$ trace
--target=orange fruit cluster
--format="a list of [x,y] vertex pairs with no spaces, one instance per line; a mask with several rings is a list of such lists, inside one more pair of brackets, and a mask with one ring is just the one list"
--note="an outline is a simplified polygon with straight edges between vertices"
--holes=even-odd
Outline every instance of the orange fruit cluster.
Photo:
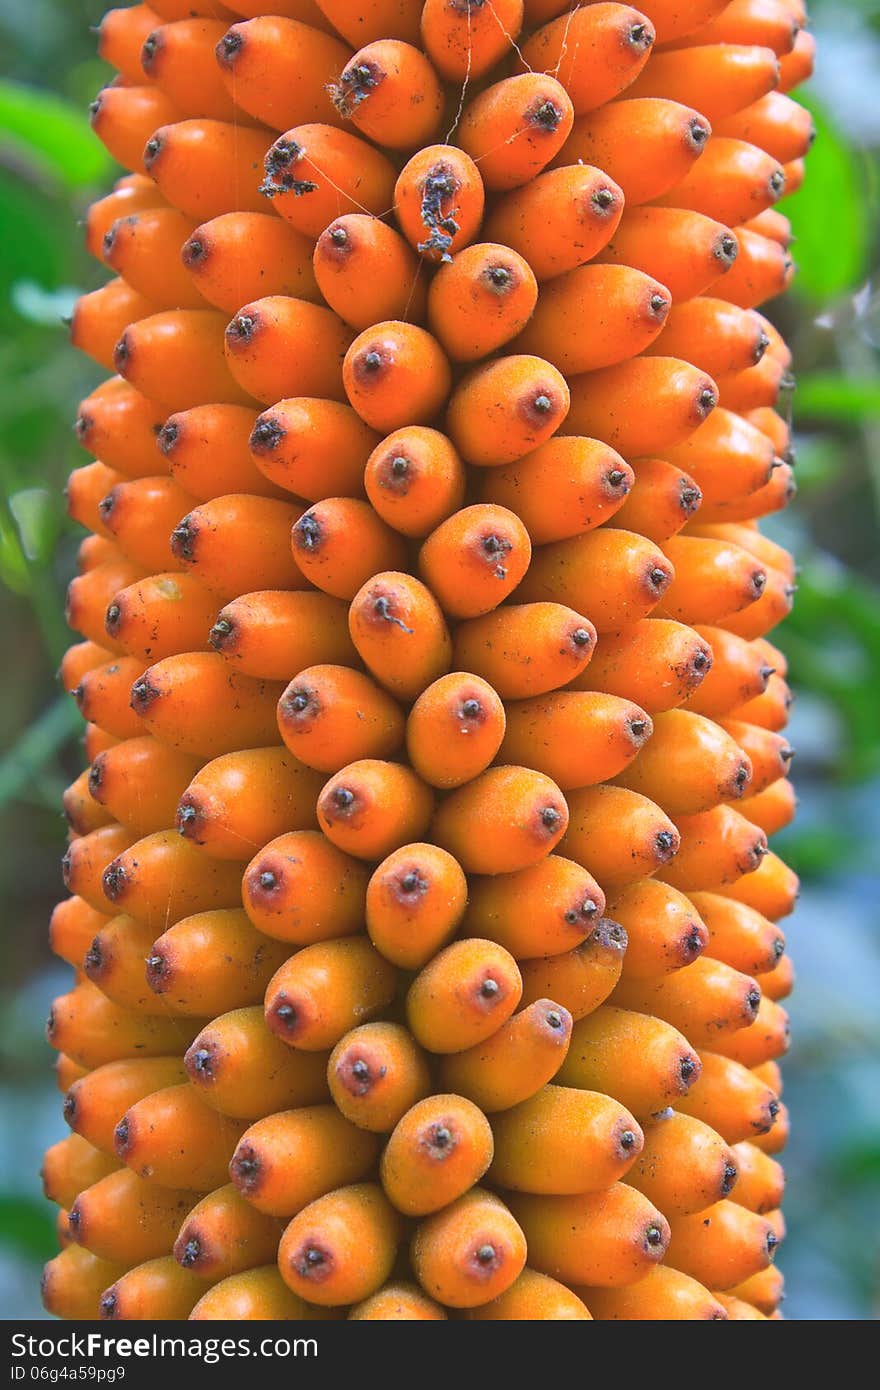
[[757,308],[790,282],[789,224],[773,204],[800,183],[812,125],[787,92],[811,72],[813,46],[800,0],[646,0],[640,5],[539,0],[276,0],[271,15],[247,0],[155,0],[106,14],[98,50],[120,73],[93,104],[94,131],[128,172],[88,213],[87,246],[116,276],[77,303],[72,340],[112,373],[80,407],[78,437],[95,458],[70,475],[68,510],[88,531],[66,610],[77,635],[61,672],[86,721],[87,768],[67,790],[66,898],[51,919],[52,948],[76,973],[48,1023],[70,1134],[45,1155],[45,1192],[59,1207],[60,1253],[44,1271],[46,1308],[71,1319],[757,1319],[778,1316],[785,1110],[779,1098],[791,971],[779,922],[793,909],[797,881],[767,842],[793,816],[784,657],[766,636],[792,605],[793,561],[758,525],[792,497],[786,343]]

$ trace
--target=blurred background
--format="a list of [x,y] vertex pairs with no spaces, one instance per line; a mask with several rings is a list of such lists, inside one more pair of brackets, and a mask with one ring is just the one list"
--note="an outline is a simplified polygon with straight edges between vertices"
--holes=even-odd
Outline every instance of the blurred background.
[[[796,915],[785,924],[799,975],[784,1090],[796,1127],[786,1158],[788,1239],[778,1259],[788,1281],[787,1318],[856,1321],[875,1317],[880,1301],[880,1063],[880,910],[880,362],[880,299],[874,289],[880,222],[877,154],[880,149],[880,0],[811,0],[820,57],[816,78],[797,95],[811,107],[818,131],[805,188],[780,206],[794,222],[799,275],[792,295],[769,310],[795,349],[798,499],[767,531],[794,551],[801,564],[796,612],[774,636],[788,654],[797,699],[791,731],[801,815],[775,846],[803,878],[804,890]],[[64,322],[78,294],[106,278],[81,249],[80,220],[87,205],[118,173],[89,129],[85,108],[110,73],[94,55],[93,25],[106,7],[99,0],[0,0],[0,629],[8,646],[0,688],[0,887],[4,936],[0,993],[0,1302],[4,1318],[41,1317],[38,1286],[40,1263],[54,1252],[53,1212],[40,1196],[38,1173],[43,1148],[66,1133],[42,1029],[50,998],[68,987],[68,971],[48,954],[45,925],[62,888],[59,864],[65,841],[60,795],[82,768],[79,716],[54,675],[69,638],[62,616],[63,595],[82,533],[65,518],[62,487],[71,468],[88,461],[70,434],[77,404],[103,374],[69,347]]]

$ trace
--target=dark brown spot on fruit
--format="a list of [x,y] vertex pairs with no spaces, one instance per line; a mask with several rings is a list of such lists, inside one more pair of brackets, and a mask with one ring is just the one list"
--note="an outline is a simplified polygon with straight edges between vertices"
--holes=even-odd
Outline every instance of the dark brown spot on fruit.
[[192,514],[188,514],[178,524],[171,533],[170,548],[175,557],[185,561],[192,562],[195,558],[196,545],[200,528],[197,520]]
[[232,28],[216,45],[215,54],[219,65],[230,69],[246,44],[243,36]]
[[543,100],[526,115],[530,124],[538,128],[545,133],[553,133],[558,129],[563,113],[559,106],[551,100]]
[[258,454],[268,453],[275,449],[285,437],[286,432],[273,416],[263,415],[257,419],[249,439],[249,446],[251,450]]
[[299,1251],[293,1256],[291,1262],[292,1266],[301,1277],[312,1282],[322,1282],[329,1277],[332,1272],[334,1263],[332,1255],[330,1251],[313,1241],[300,1247]]

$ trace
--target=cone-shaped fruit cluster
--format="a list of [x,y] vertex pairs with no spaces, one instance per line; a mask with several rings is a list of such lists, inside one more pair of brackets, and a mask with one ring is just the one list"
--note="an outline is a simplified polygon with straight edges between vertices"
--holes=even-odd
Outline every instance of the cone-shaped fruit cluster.
[[784,659],[766,637],[792,603],[792,560],[757,527],[793,493],[786,408],[789,351],[757,306],[787,287],[789,224],[771,205],[800,182],[811,121],[787,94],[812,67],[800,0],[565,4],[554,0],[280,0],[274,5],[157,0],[106,14],[98,44],[121,74],[93,105],[94,130],[129,172],[88,214],[88,246],[118,277],[78,302],[72,337],[114,375],[82,403],[77,432],[94,459],[71,474],[68,509],[88,530],[67,607],[76,634],[62,673],[86,720],[89,767],[68,790],[67,898],[52,918],[52,947],[77,973],[49,1019],[70,1135],[46,1154],[45,1190],[60,1207],[61,1251],[44,1273],[45,1305],[64,1318],[685,1319],[776,1317],[785,1116],[779,1097],[790,971],[778,922],[793,908],[796,880],[766,842],[792,816]]

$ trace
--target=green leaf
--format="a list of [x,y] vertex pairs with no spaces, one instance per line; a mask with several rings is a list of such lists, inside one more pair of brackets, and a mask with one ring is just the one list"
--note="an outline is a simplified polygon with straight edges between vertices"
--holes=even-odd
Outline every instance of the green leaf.
[[12,285],[25,280],[49,290],[57,288],[64,276],[76,230],[73,213],[65,214],[65,205],[59,202],[53,206],[43,192],[22,180],[13,178],[0,167],[0,242],[4,250],[0,262],[0,299],[8,302],[12,293]]
[[29,571],[26,559],[22,550],[16,526],[4,507],[0,507],[0,579],[11,591],[23,594],[29,591]]
[[799,377],[797,385],[796,410],[799,422],[814,417],[829,420],[857,423],[867,418],[880,416],[880,377],[848,378],[834,372],[818,372]]
[[113,166],[109,155],[91,131],[86,114],[64,99],[49,92],[8,81],[0,81],[0,153],[3,145],[10,146],[14,155],[38,177],[48,175],[72,189],[92,186],[104,178]]
[[18,739],[15,745],[0,761],[0,808],[4,807],[16,798],[34,777],[57,755],[59,751],[82,728],[82,721],[75,706],[68,696],[64,695],[45,711]]
[[0,1241],[3,1247],[14,1249],[26,1257],[35,1261],[42,1261],[52,1256],[56,1248],[53,1217],[48,1204],[18,1192],[2,1192],[0,1196]]
[[50,558],[59,528],[54,496],[45,488],[35,487],[18,491],[9,500],[9,508],[18,527],[22,549],[28,561],[46,564]]
[[800,269],[795,282],[801,293],[823,300],[854,290],[864,278],[869,240],[869,215],[864,193],[863,160],[849,147],[819,103],[810,93],[798,92],[798,100],[812,111],[817,137],[809,156],[809,177],[799,191],[783,201],[782,209],[790,219],[796,240],[794,254]]

